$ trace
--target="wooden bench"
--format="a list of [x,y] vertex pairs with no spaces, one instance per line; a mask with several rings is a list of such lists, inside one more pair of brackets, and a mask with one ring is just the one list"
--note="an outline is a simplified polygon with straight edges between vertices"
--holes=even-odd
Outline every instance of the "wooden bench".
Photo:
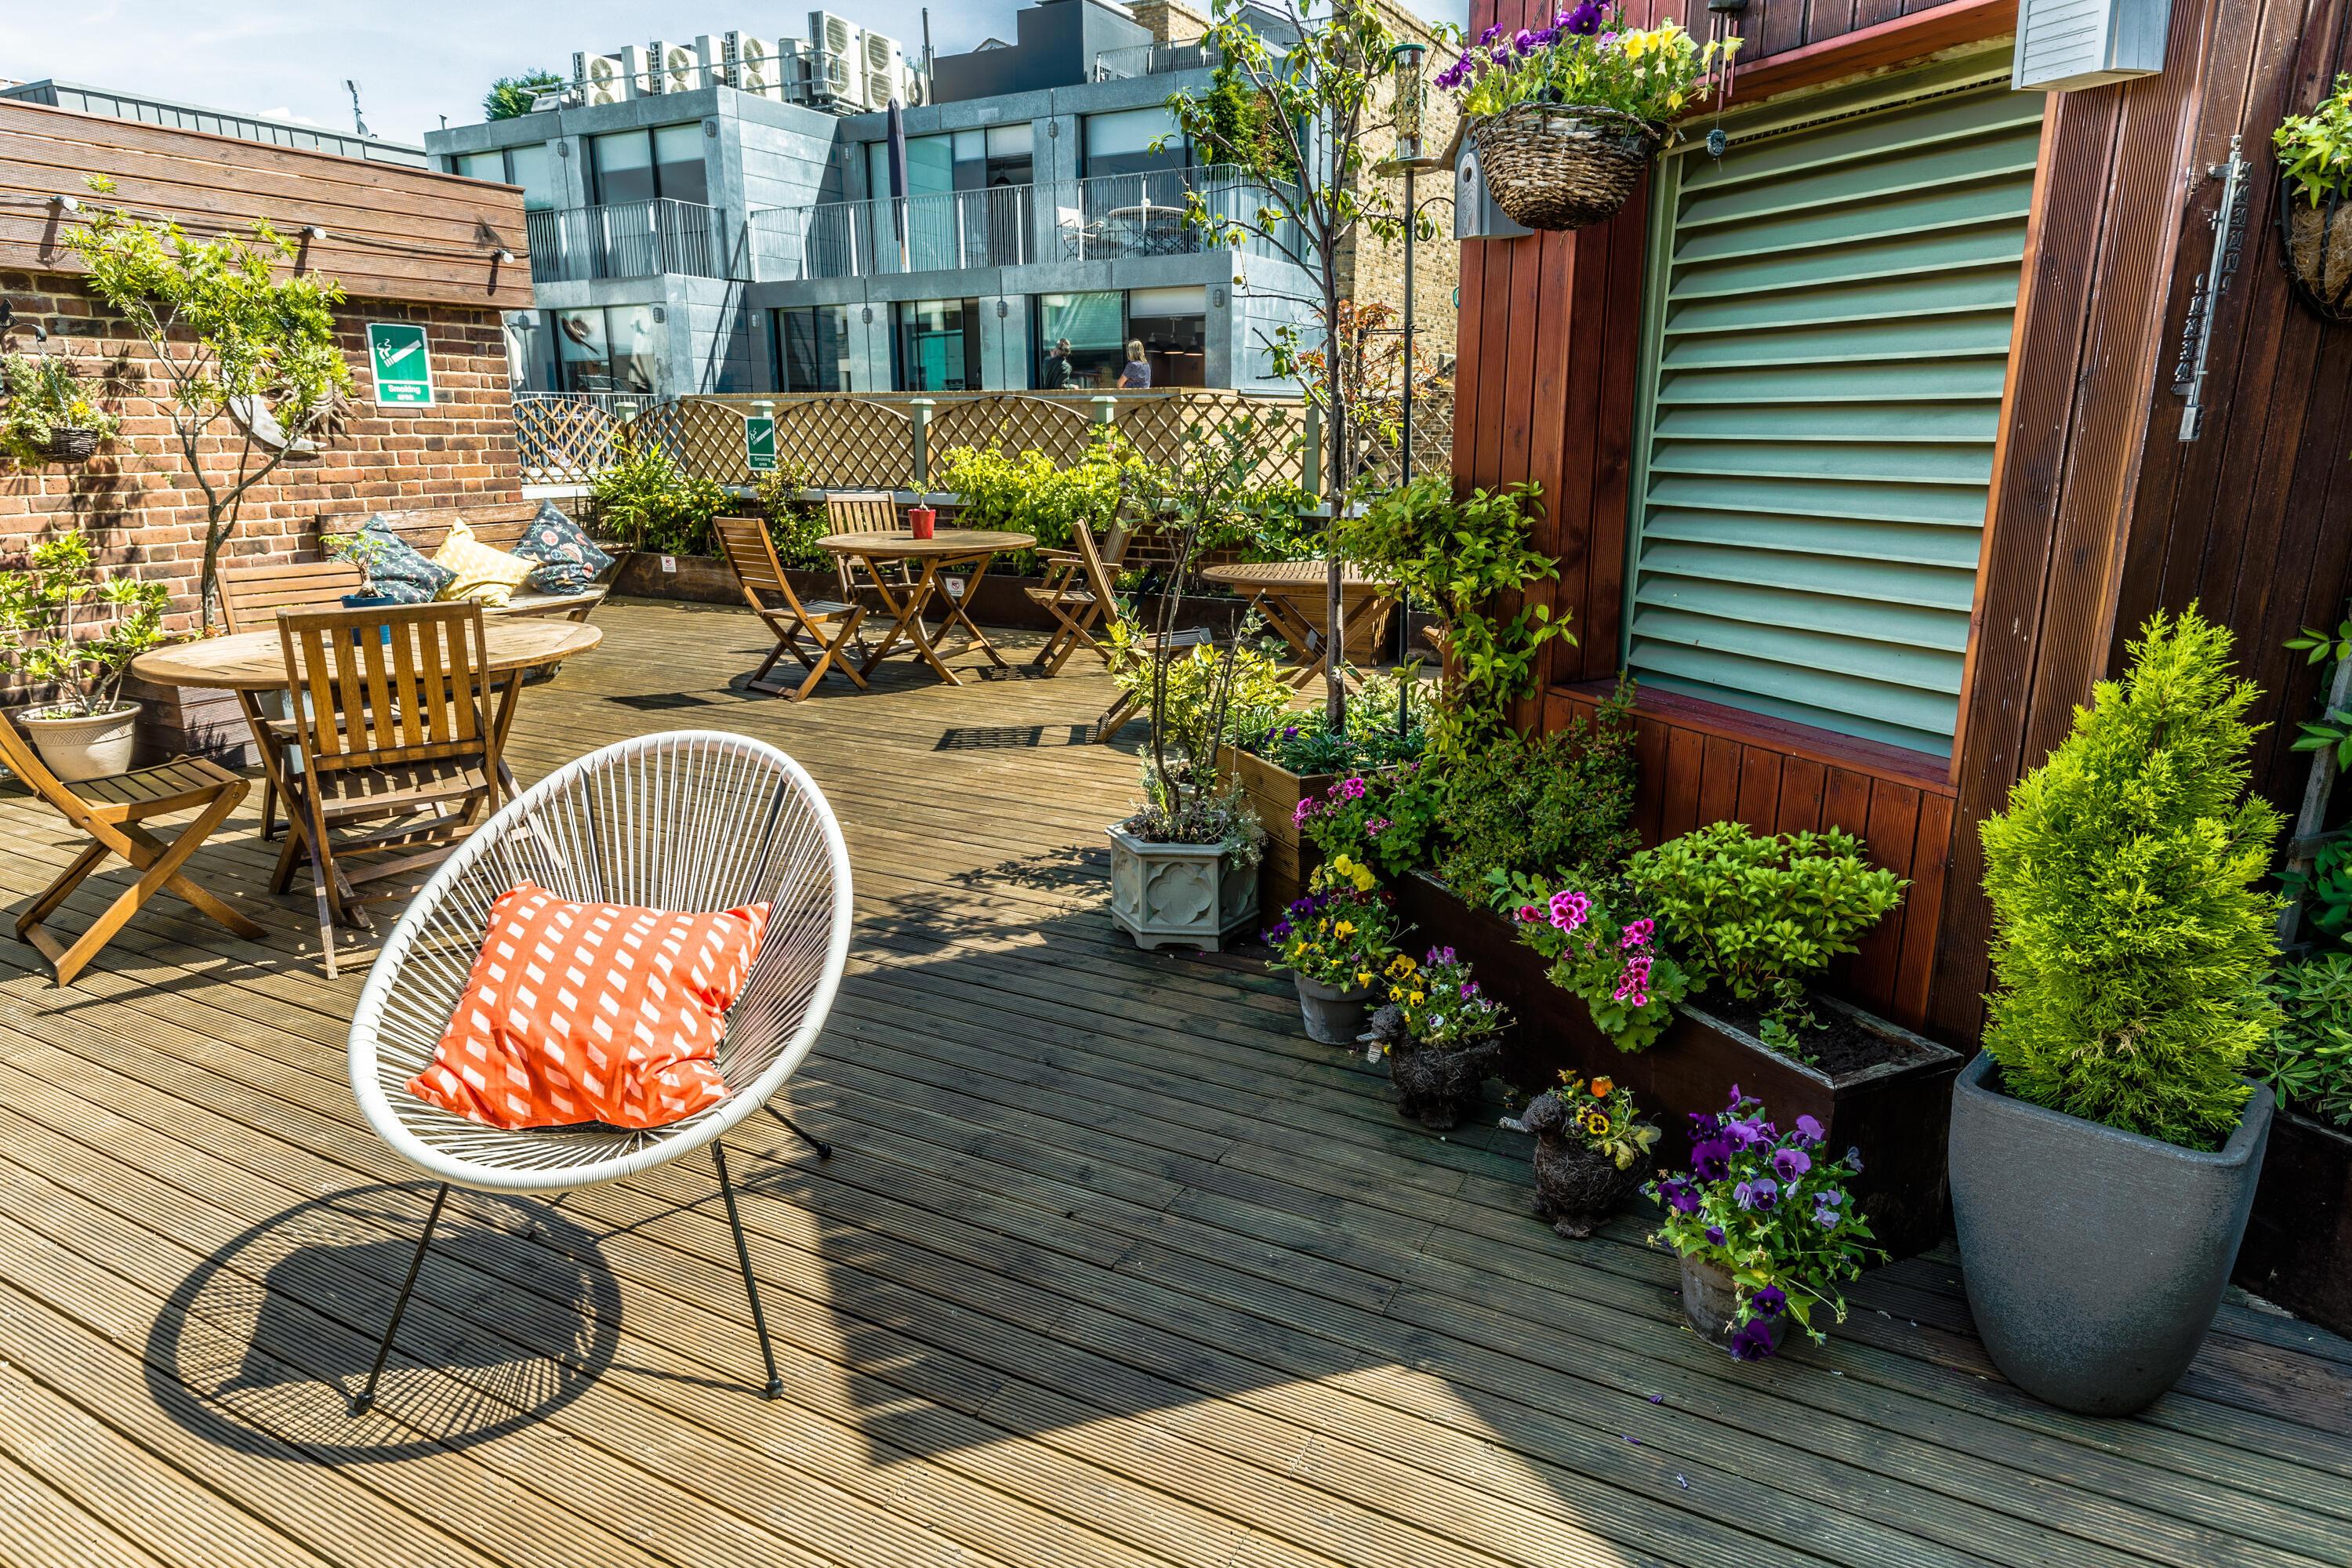
[[[537,501],[488,503],[395,511],[376,508],[342,517],[320,518],[320,537],[353,531],[380,510],[394,531],[427,558],[440,546],[455,521],[465,521],[479,542],[512,553],[538,512]],[[562,595],[518,591],[505,606],[484,606],[488,615],[553,616],[583,622],[609,593],[609,584],[602,582],[579,594]],[[325,570],[338,567],[350,574],[351,587],[335,589],[333,597],[338,603],[342,593],[359,592],[357,570],[337,562],[324,562],[293,570],[311,576],[304,587],[314,595],[326,591]],[[318,608],[316,598],[269,605],[266,616],[278,608]]]

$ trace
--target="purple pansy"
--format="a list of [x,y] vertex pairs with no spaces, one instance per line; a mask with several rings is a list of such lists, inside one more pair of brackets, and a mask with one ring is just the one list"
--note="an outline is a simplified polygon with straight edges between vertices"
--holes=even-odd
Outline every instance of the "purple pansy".
[[1589,37],[1598,33],[1604,18],[1604,13],[1599,5],[1585,0],[1559,16],[1559,25],[1570,34]]
[[1851,1173],[1859,1174],[1863,1169],[1863,1162],[1858,1148],[1850,1146],[1845,1156],[1845,1163]]
[[1769,1327],[1764,1321],[1752,1319],[1736,1330],[1729,1342],[1730,1352],[1735,1359],[1744,1362],[1758,1362],[1770,1357],[1774,1352]]
[[1709,1226],[1705,1233],[1709,1242],[1718,1247],[1726,1243],[1726,1233],[1721,1226]]
[[1817,1146],[1825,1140],[1825,1131],[1821,1123],[1810,1114],[1801,1114],[1797,1118],[1795,1125],[1797,1133],[1809,1143]]
[[1738,1184],[1733,1192],[1734,1200],[1741,1208],[1752,1211],[1768,1211],[1773,1207],[1779,1194],[1779,1184],[1770,1177],[1759,1176]]
[[1756,1290],[1750,1299],[1750,1306],[1755,1315],[1767,1320],[1777,1318],[1786,1310],[1787,1299],[1784,1291],[1779,1286],[1768,1284]]
[[1721,1138],[1713,1138],[1696,1143],[1692,1151],[1692,1164],[1695,1174],[1702,1181],[1720,1181],[1728,1175],[1730,1158],[1734,1151],[1731,1145]]
[[1792,1182],[1811,1169],[1811,1160],[1806,1152],[1795,1147],[1787,1147],[1778,1150],[1772,1156],[1771,1163],[1776,1173],[1783,1182]]

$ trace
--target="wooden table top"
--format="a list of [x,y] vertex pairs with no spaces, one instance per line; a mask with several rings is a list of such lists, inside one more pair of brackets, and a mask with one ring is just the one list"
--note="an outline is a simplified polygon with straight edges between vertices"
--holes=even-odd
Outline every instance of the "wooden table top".
[[[288,684],[279,632],[273,629],[180,643],[151,650],[134,659],[131,670],[141,679],[163,686],[243,690],[275,690]],[[603,632],[593,625],[541,617],[493,616],[485,618],[485,648],[490,670],[500,673],[556,662],[593,650],[603,641]]]
[[931,538],[918,540],[909,532],[856,532],[828,535],[818,542],[819,546],[832,553],[881,559],[913,559],[963,556],[1030,549],[1037,543],[1034,535],[1009,531],[938,528]]
[[[1274,589],[1304,588],[1323,589],[1327,582],[1328,563],[1319,560],[1225,563],[1202,568],[1200,574],[1203,579],[1234,587]],[[1388,586],[1365,574],[1360,567],[1342,563],[1342,589],[1385,591]]]

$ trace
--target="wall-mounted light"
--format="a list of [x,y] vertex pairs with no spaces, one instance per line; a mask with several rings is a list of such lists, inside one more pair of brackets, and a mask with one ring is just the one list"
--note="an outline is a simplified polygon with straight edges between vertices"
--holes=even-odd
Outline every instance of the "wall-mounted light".
[[513,253],[508,248],[502,247],[492,250],[491,258],[495,263],[501,265],[512,264],[515,259]]
[[1005,300],[1000,299],[996,301],[996,313],[1000,320],[1009,317],[1009,304]]
[[50,202],[60,211],[67,214],[78,213],[80,209],[80,204],[77,198],[68,195],[59,194],[51,195]]
[[316,225],[305,226],[302,231],[304,238],[309,241],[322,242],[328,238],[328,233],[322,226]]

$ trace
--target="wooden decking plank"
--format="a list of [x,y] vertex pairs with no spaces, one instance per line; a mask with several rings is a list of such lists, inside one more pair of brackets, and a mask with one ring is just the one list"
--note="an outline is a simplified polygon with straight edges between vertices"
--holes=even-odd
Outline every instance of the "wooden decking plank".
[[[10,1459],[0,1457],[0,1521],[5,1521],[7,1562],[15,1568],[163,1568],[162,1561],[108,1526]],[[0,1405],[6,1405],[6,1395],[0,1393]]]

